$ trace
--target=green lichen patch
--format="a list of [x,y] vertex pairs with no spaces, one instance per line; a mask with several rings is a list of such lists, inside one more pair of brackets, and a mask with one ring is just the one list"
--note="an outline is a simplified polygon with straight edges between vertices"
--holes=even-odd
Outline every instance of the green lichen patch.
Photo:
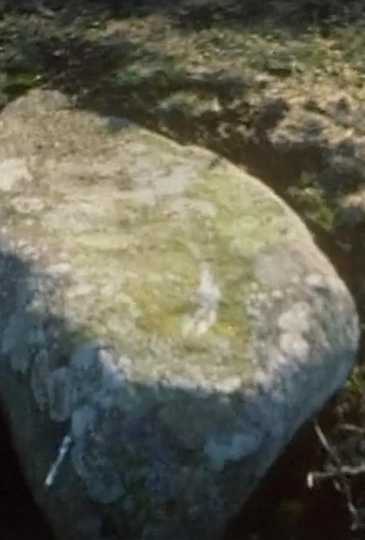
[[[255,277],[255,260],[261,251],[294,240],[308,242],[309,236],[303,225],[273,193],[243,171],[207,151],[192,147],[183,147],[131,124],[119,132],[110,132],[108,121],[91,114],[69,110],[60,95],[47,94],[42,102],[41,93],[35,92],[29,97],[42,112],[37,118],[29,115],[29,106],[20,101],[12,119],[11,132],[19,129],[19,148],[29,152],[32,176],[37,179],[25,192],[8,194],[9,214],[6,225],[26,242],[48,245],[48,251],[73,267],[64,288],[64,309],[72,327],[87,328],[90,339],[112,342],[123,353],[134,359],[134,377],[143,381],[180,376],[198,384],[219,385],[225,380],[250,376],[251,364],[249,349],[254,329],[246,311],[247,300]],[[40,147],[37,161],[30,157]],[[5,135],[10,126],[10,117],[5,124]],[[25,139],[23,132],[34,135]]]
[[[111,207],[103,230],[96,226],[80,233],[74,232],[69,248],[75,271],[82,282],[92,284],[91,298],[81,302],[79,296],[71,297],[72,308],[80,313],[97,334],[111,335],[128,354],[141,354],[138,369],[146,375],[151,369],[156,373],[168,372],[173,373],[194,371],[196,363],[206,373],[215,378],[214,372],[229,376],[247,371],[246,352],[251,332],[245,309],[245,300],[254,277],[253,260],[261,249],[280,240],[288,218],[286,209],[271,193],[257,188],[256,184],[234,167],[229,167],[224,163],[219,167],[191,177],[187,185],[181,182],[181,193],[171,194],[162,192],[158,179],[147,200],[138,197],[138,188],[134,187],[123,201],[116,198],[115,205]],[[219,296],[212,304],[201,289],[204,269],[208,269]],[[146,344],[153,338],[154,359],[145,358]],[[175,181],[173,164],[170,159],[169,170],[172,185]],[[177,154],[178,172],[183,160],[174,147],[173,156]],[[63,225],[62,234],[69,238],[73,231],[67,232],[67,221]],[[166,354],[175,358],[164,365]],[[158,149],[166,152],[160,139]],[[169,161],[165,155],[160,161]],[[139,186],[138,177],[133,185]]]

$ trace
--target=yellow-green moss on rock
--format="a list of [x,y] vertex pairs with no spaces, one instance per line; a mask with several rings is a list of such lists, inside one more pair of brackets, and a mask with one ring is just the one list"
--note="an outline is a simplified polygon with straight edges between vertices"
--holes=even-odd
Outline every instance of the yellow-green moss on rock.
[[[137,371],[144,377],[156,377],[172,368],[161,359],[162,367],[143,360],[146,344],[152,335],[158,348],[159,340],[171,342],[171,353],[178,358],[179,369],[188,371],[190,358],[186,351],[192,347],[198,349],[204,365],[224,345],[230,352],[231,358],[240,358],[243,372],[250,326],[245,310],[245,299],[254,280],[253,261],[261,249],[294,238],[310,238],[297,219],[293,227],[291,213],[272,193],[243,171],[208,152],[194,147],[182,147],[129,123],[118,133],[110,133],[109,120],[69,110],[58,96],[58,109],[35,120],[19,106],[19,131],[19,154],[24,158],[12,165],[30,172],[23,182],[20,176],[12,194],[6,191],[8,220],[14,233],[28,241],[42,239],[57,249],[59,259],[71,263],[73,284],[65,290],[67,308],[76,320],[86,322],[95,334],[113,339],[123,349],[140,356]],[[209,302],[209,291],[198,293],[205,267],[220,296],[214,306],[202,307],[202,302]],[[225,361],[220,367],[221,375],[232,370]],[[31,205],[34,200],[42,201],[41,205]],[[32,92],[36,101],[41,93]],[[6,147],[6,134],[2,138]]]

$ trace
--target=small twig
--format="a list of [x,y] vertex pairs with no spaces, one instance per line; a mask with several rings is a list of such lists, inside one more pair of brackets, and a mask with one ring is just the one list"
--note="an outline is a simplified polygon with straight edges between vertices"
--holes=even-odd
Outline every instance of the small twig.
[[350,424],[343,424],[338,427],[341,431],[344,431],[353,432],[364,435],[365,433],[365,428],[361,428],[357,426]]
[[324,433],[317,422],[314,423],[314,428],[318,438],[321,443],[323,447],[331,457],[335,463],[338,467],[341,467],[341,461],[336,451],[333,447],[331,447],[329,442],[325,436]]
[[354,504],[350,485],[347,476],[354,476],[358,474],[365,473],[365,465],[357,467],[344,466],[335,448],[331,446],[325,435],[317,422],[314,422],[314,429],[321,444],[328,454],[333,464],[334,468],[332,471],[324,472],[312,472],[307,475],[307,484],[309,488],[313,487],[315,479],[332,479],[334,483],[338,485],[339,489],[345,497],[348,510],[351,516],[352,521],[351,526],[351,530],[356,530],[365,527],[365,525],[362,521],[358,511]]
[[[356,476],[361,474],[365,474],[365,464],[357,467],[345,466],[341,466],[341,468],[336,470],[323,472],[319,471],[314,471],[309,473],[307,476],[314,480],[318,478],[319,479],[336,478],[340,475],[351,476]],[[307,481],[313,485],[313,482]]]
[[70,434],[67,434],[63,439],[56,459],[50,468],[44,483],[45,487],[47,488],[51,487],[54,482],[56,476],[58,472],[59,468],[68,452],[71,446],[72,442],[72,438]]

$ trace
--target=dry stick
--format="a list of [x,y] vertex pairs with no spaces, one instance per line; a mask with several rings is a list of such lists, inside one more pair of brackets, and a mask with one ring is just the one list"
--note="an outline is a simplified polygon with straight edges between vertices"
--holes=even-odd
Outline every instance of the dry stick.
[[[315,471],[308,474],[308,483],[309,487],[313,487],[313,480],[320,479],[318,480],[324,479],[335,478],[339,476],[339,472],[337,468],[332,471],[323,472]],[[357,467],[345,466],[341,466],[340,472],[346,476],[357,476],[360,474],[365,474],[365,464]]]
[[354,432],[360,434],[365,434],[365,428],[361,428],[358,426],[357,426],[350,424],[343,424],[338,427],[338,429],[340,429],[342,431]]
[[353,475],[365,472],[365,466],[355,467],[342,466],[341,460],[336,451],[330,444],[319,425],[317,421],[314,424],[314,429],[321,444],[331,458],[335,466],[335,470],[327,473],[321,472],[313,472],[308,474],[307,479],[308,486],[309,488],[313,487],[315,477],[316,478],[321,479],[330,478],[338,478],[341,490],[345,497],[347,504],[348,510],[352,518],[351,530],[356,530],[365,526],[362,522],[357,509],[354,504],[350,486],[346,475]]

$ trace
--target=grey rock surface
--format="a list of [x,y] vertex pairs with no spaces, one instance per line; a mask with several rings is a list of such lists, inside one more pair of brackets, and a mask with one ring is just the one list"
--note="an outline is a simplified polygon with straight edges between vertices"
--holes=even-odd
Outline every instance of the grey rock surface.
[[194,147],[183,147],[124,120],[102,117],[72,108],[64,96],[56,92],[36,90],[10,104],[0,115],[0,297],[0,393],[23,468],[36,499],[50,520],[59,540],[110,540],[117,537],[132,540],[175,540],[220,539],[227,520],[235,514],[297,429],[344,383],[354,360],[358,339],[357,315],[351,297],[327,259],[320,253],[303,223],[275,194],[241,169],[207,151]]

